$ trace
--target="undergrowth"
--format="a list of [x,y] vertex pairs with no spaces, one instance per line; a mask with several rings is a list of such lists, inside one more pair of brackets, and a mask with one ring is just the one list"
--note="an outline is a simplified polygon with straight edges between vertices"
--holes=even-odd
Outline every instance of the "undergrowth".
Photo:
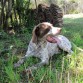
[[[83,52],[81,52],[74,48],[74,52],[72,56],[68,56],[64,53],[59,54],[52,57],[49,62],[49,65],[43,66],[42,67],[37,69],[37,70],[32,71],[31,75],[30,77],[28,72],[26,73],[22,70],[24,70],[29,66],[36,63],[40,61],[38,58],[33,58],[35,57],[28,58],[26,62],[20,66],[21,67],[15,68],[13,67],[14,63],[18,61],[26,52],[28,44],[31,38],[31,30],[25,29],[22,30],[24,31],[20,34],[16,34],[15,36],[11,36],[3,32],[0,32],[4,35],[0,36],[1,40],[0,41],[0,83],[83,83]],[[69,40],[75,44],[77,46],[81,48],[83,48],[83,26],[82,21],[83,23],[83,18],[71,19],[73,18],[65,18],[64,20],[64,24],[62,28],[62,34],[69,38]]]

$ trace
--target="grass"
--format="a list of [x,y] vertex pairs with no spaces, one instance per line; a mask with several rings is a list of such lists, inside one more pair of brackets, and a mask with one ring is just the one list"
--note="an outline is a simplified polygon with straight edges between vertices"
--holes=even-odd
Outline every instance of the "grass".
[[[59,54],[52,57],[49,62],[49,65],[43,66],[41,66],[43,67],[38,69],[34,71],[32,71],[32,73],[33,77],[29,77],[29,73],[27,72],[28,73],[21,72],[25,69],[30,65],[34,64],[40,61],[36,58],[30,57],[32,58],[28,58],[26,62],[18,68],[13,69],[13,64],[22,56],[24,56],[25,52],[26,52],[28,43],[31,37],[31,35],[27,30],[23,30],[23,33],[19,35],[14,36],[10,36],[3,32],[0,32],[4,34],[1,36],[0,45],[0,83],[83,83],[83,52],[81,52],[77,51],[74,47],[74,53],[73,55],[69,57],[64,53]],[[62,34],[69,38],[69,40],[75,44],[77,46],[81,48],[83,48],[83,17],[75,18],[68,17],[64,18],[64,24],[62,28]]]

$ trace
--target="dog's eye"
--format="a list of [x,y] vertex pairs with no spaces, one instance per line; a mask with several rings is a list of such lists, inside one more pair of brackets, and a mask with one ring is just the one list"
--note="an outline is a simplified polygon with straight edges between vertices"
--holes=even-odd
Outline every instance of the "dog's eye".
[[48,33],[50,29],[48,28],[47,28],[44,33],[47,34]]
[[40,36],[42,37],[48,33],[50,29],[48,28],[43,31],[42,32]]

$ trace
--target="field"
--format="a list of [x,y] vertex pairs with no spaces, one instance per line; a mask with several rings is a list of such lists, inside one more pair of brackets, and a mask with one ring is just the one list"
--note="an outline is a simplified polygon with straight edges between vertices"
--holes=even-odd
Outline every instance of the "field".
[[65,35],[71,41],[73,46],[74,54],[71,56],[67,56],[63,51],[61,54],[53,56],[50,60],[49,63],[49,65],[43,66],[40,68],[31,72],[33,73],[29,75],[29,72],[26,73],[22,71],[24,70],[29,66],[38,62],[39,62],[39,59],[34,57],[28,58],[26,62],[18,68],[14,68],[13,65],[16,62],[23,56],[25,55],[27,48],[29,42],[31,38],[31,31],[30,33],[27,29],[23,28],[23,30],[21,34],[11,35],[11,36],[7,34],[2,31],[0,33],[0,83],[83,83],[83,52],[77,50],[77,46],[78,47],[82,49],[83,49],[83,14],[79,14],[75,15],[68,15],[64,16],[63,21],[62,33],[61,34]]

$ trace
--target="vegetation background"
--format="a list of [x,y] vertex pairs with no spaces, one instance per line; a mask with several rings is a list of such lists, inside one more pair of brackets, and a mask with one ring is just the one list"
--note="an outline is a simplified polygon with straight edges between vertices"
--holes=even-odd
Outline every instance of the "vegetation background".
[[[83,49],[83,9],[83,0],[0,0],[0,83],[83,83],[83,52],[77,50],[76,48],[79,47]],[[49,5],[52,3],[58,4],[62,9],[64,14],[63,21],[62,34],[69,38],[71,42],[75,44],[73,50],[74,50],[74,54],[70,57],[66,56],[66,55],[63,51],[61,54],[57,55],[54,56],[53,59],[51,59],[48,66],[42,66],[44,67],[37,69],[39,70],[32,71],[31,77],[29,77],[29,73],[27,72],[28,73],[21,72],[24,70],[29,66],[38,62],[39,60],[32,57],[28,59],[27,60],[25,63],[18,68],[14,68],[13,65],[16,62],[23,56],[25,55],[29,41],[30,41],[32,33],[31,33],[33,28],[35,25],[33,18],[33,17],[30,12],[31,12],[30,9],[32,9],[36,8],[39,3],[45,3]]]

